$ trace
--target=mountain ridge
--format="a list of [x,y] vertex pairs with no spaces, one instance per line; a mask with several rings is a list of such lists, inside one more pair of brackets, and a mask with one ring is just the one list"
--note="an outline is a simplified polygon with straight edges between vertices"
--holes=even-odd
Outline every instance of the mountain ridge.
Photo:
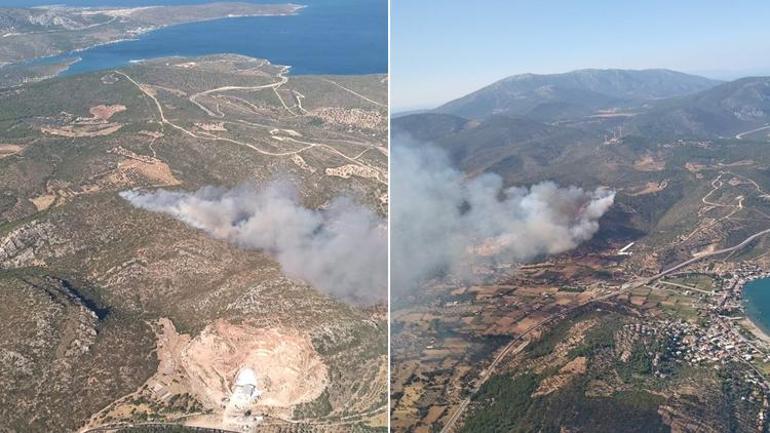
[[[549,117],[568,117],[575,114],[586,114],[601,109],[613,108],[691,94],[719,85],[724,82],[707,78],[666,69],[647,69],[639,70],[617,69],[581,69],[557,74],[522,74],[506,77],[473,92],[437,107],[434,111],[457,115],[469,118],[482,118],[497,114],[528,116],[545,120]],[[550,113],[546,116],[537,116],[537,109],[546,103],[567,104],[571,107],[563,112]]]

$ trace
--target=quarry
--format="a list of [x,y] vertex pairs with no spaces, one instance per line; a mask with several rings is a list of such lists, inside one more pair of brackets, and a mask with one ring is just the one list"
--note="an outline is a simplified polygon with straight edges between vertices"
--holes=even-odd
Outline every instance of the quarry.
[[94,416],[93,421],[108,417],[119,422],[122,414],[132,414],[148,400],[166,406],[181,395],[194,402],[197,412],[185,414],[185,424],[193,426],[250,431],[266,419],[291,419],[293,406],[313,401],[325,391],[329,380],[327,368],[306,337],[296,330],[286,329],[264,329],[218,321],[206,327],[201,334],[193,338],[185,334],[179,334],[171,321],[163,318],[156,325],[159,366],[154,375],[135,392],[120,399]]

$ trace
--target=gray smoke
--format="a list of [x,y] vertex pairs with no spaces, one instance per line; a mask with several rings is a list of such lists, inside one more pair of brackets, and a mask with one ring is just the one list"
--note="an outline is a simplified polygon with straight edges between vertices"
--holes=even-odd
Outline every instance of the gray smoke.
[[385,223],[373,212],[344,198],[336,199],[323,210],[309,209],[301,206],[296,188],[285,182],[274,182],[261,189],[246,185],[228,189],[205,187],[195,192],[183,192],[159,190],[153,192],[123,191],[121,196],[137,207],[156,212],[166,213],[217,238],[227,240],[242,248],[262,250],[276,258],[288,276],[304,280],[313,286],[336,297],[359,304],[369,304],[382,301],[386,298],[387,272],[387,239]]
[[540,255],[564,252],[591,238],[599,230],[599,219],[613,204],[615,193],[604,188],[589,192],[577,187],[560,187],[552,182],[543,182],[527,188],[516,187],[504,188],[501,176],[487,173],[471,179],[452,166],[446,154],[432,146],[397,137],[392,142],[391,165],[392,169],[391,196],[391,290],[396,296],[417,286],[425,280],[446,272],[464,278],[471,278],[470,267],[482,263],[513,263],[529,260]]

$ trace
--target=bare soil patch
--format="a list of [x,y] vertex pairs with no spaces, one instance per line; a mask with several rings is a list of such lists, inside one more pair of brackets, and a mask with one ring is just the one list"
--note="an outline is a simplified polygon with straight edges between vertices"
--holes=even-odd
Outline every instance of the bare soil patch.
[[23,147],[18,145],[12,144],[0,144],[0,159],[14,155],[20,153],[23,149]]
[[587,357],[577,357],[566,364],[560,369],[558,373],[543,380],[540,384],[537,390],[533,393],[533,397],[546,395],[556,391],[562,388],[570,382],[576,376],[583,374],[587,371]]
[[647,172],[650,171],[662,171],[665,167],[665,162],[663,159],[659,159],[652,155],[646,155],[638,160],[634,162],[633,166],[635,170]]
[[133,184],[130,180],[131,175],[136,174],[149,180],[157,186],[173,186],[180,185],[181,181],[174,176],[169,166],[163,161],[153,157],[137,154],[122,147],[118,146],[109,152],[125,157],[127,159],[119,162],[117,170],[110,176],[114,184]]
[[180,363],[185,371],[192,392],[205,402],[218,406],[231,392],[230,386],[239,370],[245,367],[253,368],[263,385],[263,394],[254,405],[286,407],[311,401],[321,395],[328,382],[327,368],[313,348],[309,338],[289,329],[263,329],[231,324],[220,320],[209,326],[179,353]]
[[55,194],[44,194],[30,199],[37,209],[38,211],[42,211],[48,209],[55,201],[57,197]]
[[668,185],[668,180],[662,180],[664,181],[656,182],[652,181],[640,186],[630,188],[630,189],[626,194],[630,196],[639,196],[643,195],[652,194],[666,189]]
[[40,127],[42,133],[72,138],[95,137],[99,137],[111,135],[122,128],[123,124],[109,121],[115,114],[126,110],[126,107],[122,105],[99,105],[90,108],[91,117],[76,117],[70,114],[64,114],[58,118],[48,120],[45,124]]
[[93,118],[107,121],[114,115],[121,112],[126,111],[126,106],[117,104],[115,105],[98,105],[90,108],[89,112],[92,114]]
[[124,125],[109,123],[111,124],[91,125],[69,125],[58,127],[44,127],[40,129],[42,133],[72,138],[95,137],[108,136],[118,131]]

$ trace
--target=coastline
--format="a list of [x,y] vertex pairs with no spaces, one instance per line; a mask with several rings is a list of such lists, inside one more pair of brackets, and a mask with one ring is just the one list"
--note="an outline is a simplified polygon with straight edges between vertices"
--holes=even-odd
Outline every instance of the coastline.
[[[319,75],[350,75],[383,74],[388,68],[370,54],[361,57],[362,60],[351,60],[347,53],[373,46],[384,50],[387,46],[375,34],[359,39],[344,37],[361,26],[366,26],[372,15],[360,15],[365,11],[357,6],[349,12],[340,11],[337,7],[327,8],[312,4],[288,1],[285,8],[252,14],[247,10],[232,9],[239,14],[180,24],[147,25],[132,28],[130,32],[112,36],[109,40],[91,41],[89,45],[67,50],[44,53],[32,59],[0,66],[0,76],[34,76],[37,80],[62,77],[125,67],[162,57],[195,57],[225,53],[241,54],[248,57],[267,59],[276,64],[293,65],[292,73]],[[325,38],[328,33],[335,45],[346,48],[321,56],[316,54],[324,51],[329,43]],[[218,31],[240,36],[231,38],[204,37],[209,29],[216,36]],[[24,82],[6,79],[0,87],[10,87]],[[250,44],[244,35],[259,35],[257,43]],[[343,21],[349,16],[363,19],[353,24]],[[303,18],[284,22],[286,14]],[[185,38],[190,38],[195,42],[185,45]],[[283,40],[292,41],[283,50]],[[286,28],[288,39],[282,33],[281,28]],[[79,58],[79,62],[69,62],[70,58]],[[266,21],[253,21],[264,17]]]
[[746,314],[745,318],[739,321],[739,324],[743,326],[753,335],[759,340],[765,343],[770,345],[770,335],[764,330],[747,315]]
[[80,61],[81,57],[68,57],[62,56],[61,61],[53,61],[49,63],[37,64],[32,64],[24,66],[15,65],[11,65],[4,67],[0,65],[0,88],[13,88],[25,85],[25,84],[34,83],[57,77],[70,68],[70,66]]
[[[21,67],[25,65],[33,65],[38,62],[45,63],[49,61],[54,64],[58,58],[78,57],[78,61],[70,63],[66,68],[59,71],[54,75],[48,76],[42,79],[55,78],[66,72],[73,65],[82,60],[77,54],[96,48],[124,42],[135,41],[148,34],[160,30],[181,25],[202,22],[225,20],[240,18],[270,17],[293,16],[297,15],[309,5],[291,3],[285,4],[292,9],[288,12],[280,13],[229,14],[214,18],[188,22],[142,27],[128,31],[124,37],[104,41],[66,51],[60,51],[15,62],[0,62],[0,68],[11,67]],[[144,6],[146,7],[124,8],[98,7],[77,7],[73,9],[93,11],[128,10],[134,11],[164,7],[165,6]],[[40,8],[49,8],[53,5],[37,7]],[[11,36],[7,34],[1,37]]]
[[738,322],[743,326],[753,335],[759,340],[769,345],[770,345],[770,329],[766,329],[760,324],[758,320],[752,318],[747,309],[745,304],[749,302],[745,295],[745,290],[747,285],[762,279],[770,279],[770,274],[761,275],[750,278],[741,285],[740,289],[743,305],[744,318]]

